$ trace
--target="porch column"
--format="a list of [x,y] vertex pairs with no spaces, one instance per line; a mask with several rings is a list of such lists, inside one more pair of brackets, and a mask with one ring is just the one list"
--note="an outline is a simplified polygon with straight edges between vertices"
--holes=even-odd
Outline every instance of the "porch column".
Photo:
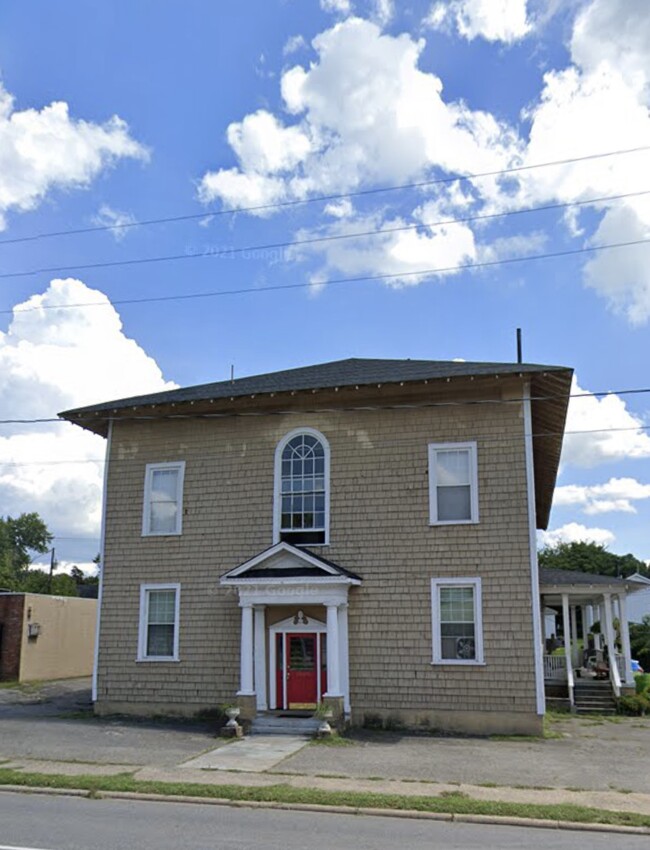
[[348,604],[343,604],[338,609],[339,645],[340,680],[341,688],[344,698],[344,709],[346,713],[350,712],[349,681],[349,654],[348,631]]
[[604,594],[603,597],[604,633],[609,655],[615,655],[615,635],[613,627],[612,604],[612,600],[610,594]]
[[253,625],[253,608],[251,604],[243,603],[242,608],[241,639],[240,648],[240,689],[237,695],[244,696],[251,696],[255,695],[253,678],[254,664]]
[[631,652],[629,636],[629,625],[627,615],[627,602],[625,593],[620,593],[618,597],[620,616],[619,620],[622,646],[624,659],[625,673],[624,680],[626,684],[634,684],[634,677],[631,670]]
[[572,678],[572,655],[571,632],[570,624],[569,601],[568,594],[562,594],[563,631],[564,637],[565,661],[568,681],[571,682]]
[[577,617],[577,606],[575,605],[571,607],[572,653],[571,657],[574,668],[579,665],[577,656],[579,651],[578,640]]
[[338,605],[327,605],[327,692],[324,696],[337,697],[341,697],[340,670],[340,651],[339,630],[338,609]]
[[581,606],[582,620],[582,628],[583,650],[586,650],[588,645],[588,632],[587,609],[587,605]]
[[257,709],[263,711],[267,710],[266,663],[266,648],[265,605],[254,605],[254,684],[257,697]]

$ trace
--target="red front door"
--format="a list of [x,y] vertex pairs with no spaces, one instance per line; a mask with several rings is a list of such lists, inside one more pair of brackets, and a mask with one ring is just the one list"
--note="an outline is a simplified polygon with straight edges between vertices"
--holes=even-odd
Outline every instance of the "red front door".
[[286,649],[287,709],[315,708],[318,700],[317,687],[317,634],[286,634]]

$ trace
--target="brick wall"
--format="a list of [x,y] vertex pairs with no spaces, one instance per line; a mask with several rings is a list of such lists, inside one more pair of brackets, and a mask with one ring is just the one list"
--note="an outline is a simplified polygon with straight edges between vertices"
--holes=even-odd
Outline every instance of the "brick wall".
[[[219,576],[272,544],[274,453],[278,441],[292,428],[310,425],[325,434],[331,446],[331,504],[330,545],[315,551],[362,576],[364,586],[351,590],[349,611],[351,703],[356,717],[372,711],[418,713],[480,712],[535,713],[535,697],[528,524],[522,408],[520,404],[487,404],[423,409],[344,412],[328,411],[255,417],[115,423],[109,469],[105,560],[98,685],[99,708],[119,705],[122,711],[156,703],[189,711],[231,699],[238,687],[240,611],[235,590],[219,587]],[[485,667],[432,666],[430,578],[482,576]],[[429,527],[428,443],[477,440],[480,522],[476,525]],[[180,663],[137,663],[139,584],[160,581],[181,582]],[[143,490],[146,463],[186,460],[182,537],[141,537]],[[504,381],[483,391],[483,397],[521,396],[521,383]],[[318,404],[327,407],[334,397],[319,397]]]
[[24,604],[25,598],[20,594],[0,594],[0,680],[7,681],[19,679]]

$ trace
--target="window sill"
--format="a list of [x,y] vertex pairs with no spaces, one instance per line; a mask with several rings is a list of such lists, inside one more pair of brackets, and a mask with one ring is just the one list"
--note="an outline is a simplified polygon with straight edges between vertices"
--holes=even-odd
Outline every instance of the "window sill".
[[176,663],[180,662],[180,657],[138,657],[135,659],[136,663]]
[[182,531],[176,531],[174,532],[142,532],[140,537],[178,537],[182,536]]
[[429,663],[432,666],[444,666],[467,667],[480,667],[487,666],[485,661],[444,659],[442,660],[435,660]]
[[437,521],[429,520],[429,527],[440,526],[468,525],[479,525],[479,519],[472,519],[470,520],[461,520],[441,521]]

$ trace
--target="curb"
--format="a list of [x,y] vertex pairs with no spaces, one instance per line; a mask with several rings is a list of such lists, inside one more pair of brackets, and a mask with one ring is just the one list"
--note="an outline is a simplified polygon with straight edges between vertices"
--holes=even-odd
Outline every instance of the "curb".
[[190,804],[225,806],[236,808],[272,809],[279,810],[412,819],[474,824],[509,826],[619,834],[650,835],[650,827],[642,827],[621,825],[550,820],[509,816],[434,812],[364,807],[355,807],[302,803],[286,803],[271,801],[251,801],[189,796],[178,796],[137,792],[95,791],[14,785],[0,785],[0,791],[5,792],[103,799],[117,799],[153,802],[168,802]]

